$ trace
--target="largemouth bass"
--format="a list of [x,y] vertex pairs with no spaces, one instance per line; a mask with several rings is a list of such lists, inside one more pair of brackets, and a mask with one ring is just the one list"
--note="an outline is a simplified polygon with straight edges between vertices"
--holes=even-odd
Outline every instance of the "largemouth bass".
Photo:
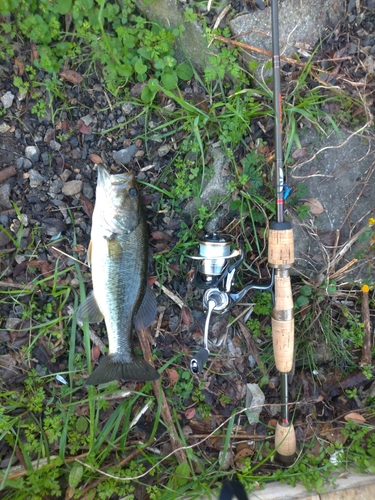
[[78,318],[84,322],[100,322],[104,317],[109,341],[109,353],[86,381],[86,385],[96,385],[120,379],[139,381],[147,381],[159,378],[159,373],[142,358],[134,356],[132,345],[132,335],[133,325],[138,331],[150,325],[156,314],[156,299],[147,284],[148,248],[146,221],[134,173],[130,172],[116,175],[109,174],[104,166],[99,165],[95,207],[93,213],[91,237],[88,253],[88,260],[92,271],[93,291],[78,309]]

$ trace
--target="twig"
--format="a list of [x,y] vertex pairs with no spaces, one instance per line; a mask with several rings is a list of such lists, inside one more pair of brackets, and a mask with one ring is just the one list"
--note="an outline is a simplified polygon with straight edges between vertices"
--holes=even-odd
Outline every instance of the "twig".
[[156,280],[155,285],[162,289],[163,292],[172,300],[182,309],[185,305],[183,301],[176,295],[168,289],[163,285],[162,285],[157,281]]
[[[187,458],[185,450],[181,445],[177,437],[177,432],[173,422],[168,403],[161,385],[160,380],[152,381],[153,391],[158,402],[161,397],[161,414],[169,432],[172,449],[175,452],[177,460],[180,463],[186,462]],[[152,355],[148,339],[149,335],[149,331],[146,329],[138,332],[138,336],[145,360],[153,366]]]
[[16,175],[16,170],[14,166],[10,166],[0,170],[0,183],[4,182],[10,178]]
[[371,364],[371,353],[372,347],[371,328],[369,306],[369,296],[368,298],[369,287],[366,285],[362,285],[362,322],[364,326],[364,334],[362,352],[361,366],[363,366]]

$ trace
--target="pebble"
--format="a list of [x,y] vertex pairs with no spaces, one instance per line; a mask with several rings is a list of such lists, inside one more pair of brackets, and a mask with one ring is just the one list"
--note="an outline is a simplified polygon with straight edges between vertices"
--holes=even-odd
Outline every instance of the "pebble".
[[124,115],[128,115],[131,114],[131,113],[135,107],[132,103],[128,102],[127,102],[122,105],[122,111]]
[[72,196],[77,194],[81,192],[83,183],[81,180],[73,180],[65,183],[62,189],[63,194],[67,196]]
[[37,187],[43,184],[44,180],[43,176],[36,170],[34,169],[30,169],[28,173],[29,175],[30,187],[33,188]]
[[49,143],[49,147],[54,151],[59,151],[61,148],[61,144],[58,142],[52,139]]
[[65,169],[61,174],[60,176],[61,180],[65,183],[67,182],[71,175],[71,171],[67,169]]
[[6,245],[10,242],[10,238],[6,232],[4,231],[0,231],[0,247],[2,247]]
[[43,152],[41,155],[41,159],[44,166],[48,166],[50,163],[50,154],[47,152]]
[[264,404],[265,400],[265,396],[258,384],[252,384],[248,383],[246,386],[246,414],[250,425],[256,424],[259,420],[259,416]]
[[32,163],[36,163],[39,159],[40,157],[40,153],[39,148],[38,148],[35,146],[27,146],[25,150],[25,154],[26,158],[30,160]]
[[70,155],[72,159],[80,159],[82,156],[82,154],[79,148],[76,148],[71,151]]
[[4,209],[12,208],[12,205],[10,201],[11,188],[10,184],[5,183],[4,185],[4,183],[0,185],[0,207]]
[[93,117],[89,114],[85,116],[80,118],[84,123],[87,127],[88,126],[93,122]]
[[79,146],[79,142],[77,138],[76,137],[72,137],[69,141],[69,142],[73,148],[75,148]]
[[350,13],[351,13],[354,8],[356,7],[356,0],[349,0],[347,8],[347,12]]
[[51,184],[50,188],[49,189],[49,193],[56,194],[60,193],[64,184],[62,181],[58,180],[54,180]]
[[6,322],[5,327],[6,330],[14,330],[16,327],[20,322],[20,318],[9,317]]
[[94,191],[90,184],[86,182],[84,182],[83,185],[83,193],[86,198],[91,199],[92,199],[94,195]]
[[5,123],[4,122],[0,124],[0,133],[5,133],[9,131],[11,127]]
[[113,151],[113,159],[123,164],[126,164],[130,162],[135,155],[137,153],[138,149],[136,145],[132,145],[124,149],[122,149],[118,151]]
[[171,149],[169,145],[162,145],[158,150],[158,155],[161,157],[165,156],[170,150]]
[[7,109],[11,107],[15,96],[9,91],[7,91],[0,99],[3,105],[4,109]]

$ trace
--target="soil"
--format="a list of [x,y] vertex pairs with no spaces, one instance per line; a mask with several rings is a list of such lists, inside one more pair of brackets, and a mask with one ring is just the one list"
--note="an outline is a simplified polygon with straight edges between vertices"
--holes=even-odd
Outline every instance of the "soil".
[[[182,226],[191,224],[191,219],[182,217],[169,206],[166,210],[160,206],[161,194],[147,186],[157,182],[174,156],[175,147],[184,139],[182,133],[162,142],[152,135],[152,130],[163,123],[163,116],[157,113],[146,117],[140,105],[124,102],[119,103],[107,93],[98,79],[90,76],[82,86],[61,78],[64,100],[54,99],[54,116],[37,116],[31,112],[36,101],[21,95],[13,83],[14,76],[24,71],[21,60],[30,52],[30,47],[19,46],[19,60],[0,61],[0,97],[10,92],[15,98],[0,119],[0,175],[9,167],[15,167],[0,185],[0,222],[5,231],[0,232],[1,295],[29,286],[31,289],[34,281],[54,275],[56,265],[59,271],[58,283],[79,290],[78,273],[72,268],[73,258],[78,258],[89,291],[91,277],[84,263],[90,238],[91,218],[95,201],[96,163],[103,162],[114,173],[127,169],[135,171],[139,181],[144,182],[142,191],[149,227],[151,253],[155,256],[168,252],[178,242]],[[214,320],[210,333],[216,344],[212,351],[220,355],[210,359],[211,374],[204,379],[203,401],[211,408],[211,419],[204,418],[197,412],[181,412],[182,424],[191,435],[206,434],[219,425],[237,408],[243,404],[247,383],[257,381],[262,374],[258,366],[249,373],[249,355],[256,356],[256,342],[246,339],[246,326],[229,328],[229,342],[220,347],[229,323],[229,314]],[[202,340],[205,317],[200,293],[193,284],[190,261],[177,259],[165,271],[163,286],[190,306],[181,307],[154,284],[158,294],[159,315],[152,328],[152,341],[158,353],[157,369],[177,353],[185,353],[178,368],[189,369],[190,354]],[[351,56],[340,63],[340,74],[346,74],[346,82],[336,82],[355,96],[360,82],[369,102],[373,99],[374,85],[375,29],[374,0],[360,2],[348,1],[347,17],[325,40],[316,55],[317,60],[339,54]],[[32,319],[21,319],[29,304],[30,296],[22,295],[19,301],[5,300],[0,302],[1,329],[0,334],[0,371],[3,389],[17,389],[33,367],[41,374],[67,371],[67,347],[56,345],[53,354],[45,347],[50,343],[42,337],[29,365],[24,364],[21,347],[33,341]],[[300,400],[295,416],[297,441],[309,440],[311,415],[325,415],[319,419],[328,425],[352,409],[358,409],[356,400],[347,400],[342,389],[356,387],[368,390],[371,384],[358,370],[345,379],[335,371],[318,387],[313,375],[299,367],[291,380],[290,401]],[[255,428],[242,420],[239,425],[241,435],[246,436],[254,434],[261,440],[267,436],[267,425],[275,416],[279,398],[277,373],[272,373],[269,384],[263,388],[267,403]],[[41,289],[31,292],[40,309],[54,299]],[[36,77],[41,83],[39,100],[49,99],[42,83],[50,76],[39,70]],[[205,444],[206,456],[217,456],[221,444],[211,441]],[[137,432],[149,432],[153,425],[144,417],[137,426]],[[106,344],[104,325],[94,325],[92,330]],[[16,239],[22,219],[23,228],[18,251],[9,235]],[[150,263],[150,284],[155,281],[156,274],[153,259]],[[73,292],[66,303],[64,315],[73,309]],[[295,69],[290,66],[284,68],[285,85]],[[272,150],[272,130],[268,130],[264,137]],[[170,183],[166,176],[158,186],[168,191]],[[138,97],[142,88],[136,84],[131,90],[131,95]],[[77,336],[77,352],[83,352],[82,335]],[[195,92],[194,82],[183,90],[186,94]],[[116,161],[114,152],[125,150],[121,161]],[[160,107],[171,103],[160,96]],[[164,376],[167,384],[171,382],[170,374]],[[139,347],[138,339],[134,337],[135,348]],[[186,408],[193,403],[186,400]]]

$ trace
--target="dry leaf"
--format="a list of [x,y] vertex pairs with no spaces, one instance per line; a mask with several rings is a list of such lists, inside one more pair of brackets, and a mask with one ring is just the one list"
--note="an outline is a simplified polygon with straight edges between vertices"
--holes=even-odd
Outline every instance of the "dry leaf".
[[20,59],[16,57],[15,56],[14,62],[14,66],[15,74],[19,76],[21,76],[23,75],[25,70],[25,66],[24,62]]
[[37,59],[39,58],[39,56],[37,48],[35,44],[32,44],[31,51],[30,55],[31,61],[32,62]]
[[350,414],[345,415],[344,419],[347,421],[348,421],[351,419],[357,422],[366,422],[366,420],[361,414],[354,412],[348,413]]
[[167,372],[171,386],[174,386],[177,382],[179,377],[178,373],[175,369],[171,368],[173,369],[167,369]]
[[96,154],[95,155],[94,153],[89,155],[89,158],[93,163],[98,164],[103,164],[103,162],[100,156]]
[[236,454],[234,458],[234,462],[240,462],[244,461],[244,459],[254,454],[254,451],[247,447],[247,448],[242,449]]
[[186,325],[190,325],[191,323],[191,318],[190,313],[188,309],[189,308],[183,307],[181,310],[181,318],[182,322]]
[[323,213],[324,211],[324,209],[322,205],[318,199],[314,198],[309,198],[305,204],[306,205],[310,207],[310,212],[314,215],[319,215]]
[[291,155],[293,159],[298,160],[302,158],[306,155],[306,150],[304,149],[296,149]]
[[172,240],[172,238],[168,233],[161,231],[157,230],[152,232],[152,237],[157,240],[161,240],[170,241]]
[[158,278],[156,277],[149,277],[148,280],[148,285],[151,286],[156,282]]
[[67,81],[74,84],[78,84],[82,82],[83,80],[83,76],[79,73],[73,70],[65,70],[61,72],[60,71],[59,76],[60,76]]
[[93,214],[94,206],[93,204],[88,198],[81,194],[80,197],[80,201],[82,205],[83,210],[87,216],[91,218]]
[[185,412],[185,417],[189,420],[193,418],[196,412],[196,410],[193,406],[192,408],[188,408]]
[[94,345],[91,350],[91,360],[94,361],[95,361],[99,358],[100,354],[100,347],[96,345]]
[[90,126],[85,125],[85,123],[81,120],[80,119],[77,123],[77,124],[79,127],[79,132],[85,135],[90,135],[92,132],[92,127]]

